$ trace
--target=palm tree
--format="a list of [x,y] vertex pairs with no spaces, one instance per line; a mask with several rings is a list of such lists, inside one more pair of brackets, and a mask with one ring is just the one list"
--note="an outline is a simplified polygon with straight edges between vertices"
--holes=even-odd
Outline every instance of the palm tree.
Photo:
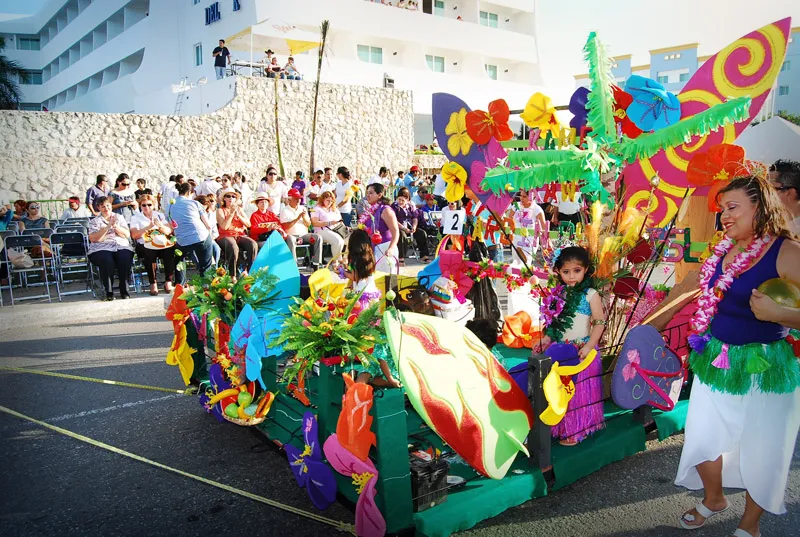
[[[22,95],[18,83],[27,83],[28,77],[21,64],[13,60],[9,60],[5,55],[0,55],[0,110],[14,110],[18,109]],[[0,36],[0,52],[5,48],[5,39]]]
[[324,20],[321,24],[321,36],[318,54],[318,59],[317,78],[315,84],[314,102],[312,123],[311,144],[309,173],[313,174],[315,167],[315,143],[317,123],[318,102],[320,83],[322,65],[325,51],[327,36],[330,24],[328,20]]

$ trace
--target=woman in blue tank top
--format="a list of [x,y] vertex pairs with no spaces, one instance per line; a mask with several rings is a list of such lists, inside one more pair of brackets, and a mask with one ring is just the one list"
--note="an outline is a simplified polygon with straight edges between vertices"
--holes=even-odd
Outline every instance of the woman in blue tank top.
[[760,537],[759,520],[765,510],[778,515],[786,512],[784,497],[800,419],[800,368],[791,346],[786,340],[788,329],[780,324],[758,320],[749,305],[753,290],[767,280],[777,277],[800,283],[800,247],[788,230],[787,215],[775,190],[761,177],[736,178],[720,191],[717,200],[722,209],[721,221],[726,236],[700,270],[701,294],[692,324],[690,365],[695,374],[686,424],[685,441],[675,483],[693,490],[704,489],[704,499],[680,518],[680,525],[686,529],[695,529],[705,524],[707,519],[729,508],[722,487],[746,489],[746,509],[734,534],[738,537]]

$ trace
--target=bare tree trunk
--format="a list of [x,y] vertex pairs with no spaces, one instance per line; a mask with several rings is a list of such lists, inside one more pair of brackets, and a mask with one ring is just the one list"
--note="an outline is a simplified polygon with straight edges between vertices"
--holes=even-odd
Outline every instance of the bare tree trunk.
[[321,72],[325,51],[327,36],[329,30],[330,24],[328,20],[324,20],[321,25],[321,37],[318,52],[318,59],[317,78],[315,84],[314,100],[312,124],[311,144],[309,168],[309,175],[311,176],[315,170],[315,143],[317,123],[318,104],[320,83]]
[[279,94],[278,87],[279,79],[276,75],[274,82],[275,115],[275,125],[276,143],[277,149],[279,170],[281,177],[286,177],[284,169],[280,137],[279,118]]

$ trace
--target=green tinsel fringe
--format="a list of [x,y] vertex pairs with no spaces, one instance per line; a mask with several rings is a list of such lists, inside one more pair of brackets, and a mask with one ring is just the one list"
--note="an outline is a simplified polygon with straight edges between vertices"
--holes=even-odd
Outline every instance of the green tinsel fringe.
[[508,163],[511,168],[519,166],[540,166],[570,162],[576,162],[580,163],[581,159],[570,151],[560,150],[525,150],[521,151],[513,151],[508,154]]
[[693,136],[702,136],[718,129],[728,123],[740,122],[749,118],[751,99],[747,97],[739,97],[713,107],[709,109],[664,128],[649,134],[644,134],[634,139],[625,138],[617,145],[615,153],[629,163],[642,158],[650,158],[664,148],[676,146],[690,141]]
[[752,382],[756,382],[761,392],[782,394],[794,391],[800,384],[800,367],[791,346],[784,340],[766,344],[754,343],[743,345],[729,345],[728,353],[731,369],[719,369],[712,364],[721,351],[723,343],[717,339],[712,337],[702,353],[692,352],[689,359],[691,368],[702,382],[721,392],[737,395],[747,394],[752,386]]
[[[500,166],[488,171],[481,185],[483,189],[489,190],[499,195],[507,192],[506,185],[511,185],[512,190],[537,188],[549,183],[564,183],[589,178],[594,171],[584,169],[583,160],[565,151],[540,151],[536,153],[556,153],[570,156],[572,160],[555,159],[552,163],[532,166],[516,170]],[[519,152],[511,152],[512,155]]]
[[592,136],[600,142],[610,143],[616,139],[616,129],[613,106],[615,102],[611,86],[614,80],[612,72],[612,60],[607,54],[605,47],[596,36],[595,32],[591,32],[584,47],[585,58],[589,66],[589,76],[591,84],[587,102],[587,125],[593,129]]

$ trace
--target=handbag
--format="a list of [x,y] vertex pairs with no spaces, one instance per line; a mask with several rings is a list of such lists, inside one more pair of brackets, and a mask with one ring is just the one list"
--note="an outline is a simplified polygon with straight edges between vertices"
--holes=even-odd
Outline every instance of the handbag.
[[328,226],[327,229],[331,230],[342,238],[346,240],[349,234],[349,227],[345,226],[343,222],[340,222],[332,226]]

